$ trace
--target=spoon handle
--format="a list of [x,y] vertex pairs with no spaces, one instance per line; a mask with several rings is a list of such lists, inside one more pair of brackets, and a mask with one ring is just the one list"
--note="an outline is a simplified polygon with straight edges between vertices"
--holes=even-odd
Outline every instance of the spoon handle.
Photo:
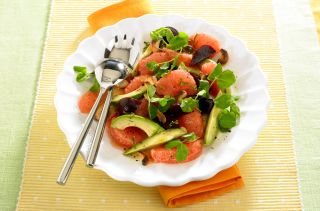
[[99,149],[100,145],[104,132],[106,123],[106,119],[109,109],[109,108],[111,101],[113,88],[112,86],[109,90],[101,115],[98,123],[94,137],[89,153],[87,160],[87,166],[89,167],[93,167],[95,163],[96,159]]
[[93,120],[94,114],[95,114],[102,97],[106,90],[107,89],[100,89],[99,95],[98,96],[89,114],[79,135],[68,156],[67,160],[66,160],[62,169],[57,179],[57,183],[63,186],[66,182],[75,162],[76,158],[85,139],[87,133],[90,127]]

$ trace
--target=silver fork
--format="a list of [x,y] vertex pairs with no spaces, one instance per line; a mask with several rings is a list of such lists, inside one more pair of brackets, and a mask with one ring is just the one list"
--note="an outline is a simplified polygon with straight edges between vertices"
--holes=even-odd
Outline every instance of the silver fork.
[[93,166],[96,158],[100,143],[103,133],[105,125],[105,120],[107,115],[110,102],[111,101],[112,87],[123,79],[134,64],[139,55],[139,51],[134,45],[134,37],[129,43],[125,34],[121,42],[118,37],[119,36],[115,36],[115,39],[110,41],[109,45],[105,51],[105,60],[98,65],[95,69],[95,74],[97,79],[100,84],[100,91],[97,99],[93,106],[75,143],[72,148],[66,161],[57,179],[57,183],[63,185],[65,184],[75,162],[76,158],[79,153],[88,131],[92,123],[94,115],[97,109],[103,95],[107,89],[111,89],[110,90],[106,99],[104,107],[100,117],[100,120],[97,127],[91,149],[88,158],[87,162],[89,166]]
[[[106,119],[111,101],[111,97],[113,88],[113,85],[110,85],[108,95],[105,102],[102,112],[100,116],[96,131],[94,137],[89,153],[87,160],[87,166],[89,167],[93,167],[95,163],[98,153],[100,145],[103,135],[105,127],[106,121]],[[139,52],[134,48],[133,48],[135,40],[134,37],[131,42],[127,40],[127,35],[125,34],[121,43],[117,36],[115,38],[115,48],[112,48],[111,52],[109,54],[109,58],[116,59],[120,60],[127,63],[128,65],[132,67],[136,60],[138,56]],[[105,55],[109,53],[108,52],[106,53],[105,51]],[[126,75],[122,78],[124,78],[128,75]],[[119,80],[118,83],[120,82]]]

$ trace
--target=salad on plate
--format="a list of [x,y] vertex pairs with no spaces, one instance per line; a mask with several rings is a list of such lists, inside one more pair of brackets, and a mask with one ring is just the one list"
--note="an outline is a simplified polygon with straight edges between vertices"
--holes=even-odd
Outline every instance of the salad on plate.
[[[112,102],[107,120],[106,131],[115,146],[123,149],[123,154],[138,161],[142,160],[142,164],[153,163],[168,163],[173,164],[189,162],[199,157],[203,149],[213,143],[219,132],[224,133],[228,132],[239,123],[240,115],[240,110],[237,104],[239,97],[231,95],[231,87],[236,83],[236,77],[232,70],[224,69],[223,65],[228,62],[228,52],[220,47],[219,41],[209,34],[201,33],[190,35],[178,31],[172,27],[163,27],[150,32],[151,42],[145,42],[143,53],[132,74],[114,88]],[[98,95],[99,85],[95,78],[94,72],[90,72],[86,67],[74,66],[77,82],[91,81],[92,87],[80,97],[78,104],[81,114],[89,113]],[[100,105],[94,118],[99,118],[103,105]]]

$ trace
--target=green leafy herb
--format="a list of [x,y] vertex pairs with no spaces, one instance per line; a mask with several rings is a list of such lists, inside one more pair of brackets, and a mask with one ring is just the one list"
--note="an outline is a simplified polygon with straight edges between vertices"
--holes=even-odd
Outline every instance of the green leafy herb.
[[170,67],[170,63],[168,62],[164,62],[160,67],[161,70],[166,70]]
[[166,143],[164,147],[166,148],[164,149],[171,149],[175,147],[176,147],[182,143],[179,139],[174,139],[170,141],[171,142]]
[[159,66],[157,62],[151,61],[152,62],[148,62],[146,66],[149,70],[156,72],[158,70]]
[[231,70],[227,70],[223,71],[222,69],[222,65],[219,63],[218,63],[213,71],[208,75],[207,79],[214,82],[216,79],[217,81],[218,87],[221,89],[225,89],[229,87],[235,83],[236,79],[234,74]]
[[177,66],[178,68],[178,63],[179,55],[176,55],[172,62],[170,70],[172,70],[176,68]]
[[184,98],[182,101],[180,106],[183,112],[191,112],[196,108],[198,107],[198,100],[196,99],[194,99],[190,97],[188,98]]
[[166,112],[169,108],[171,104],[175,102],[175,99],[173,98],[167,98],[169,97],[161,98],[153,97],[149,100],[152,102],[156,102],[160,105],[158,107],[159,111],[164,112]]
[[155,75],[157,78],[161,78],[162,77],[169,72],[168,68],[170,67],[170,63],[168,62],[166,62],[162,64],[161,65],[153,61],[147,63],[147,68],[155,73]]
[[87,68],[84,66],[74,66],[73,68],[76,73],[77,73],[76,80],[76,81],[80,83],[90,79],[93,78],[93,84],[90,89],[90,91],[95,92],[96,92],[100,89],[100,85],[96,78],[95,79],[95,74],[94,72],[88,73]]
[[153,105],[151,104],[151,100],[155,94],[156,90],[156,88],[152,85],[147,85],[147,89],[148,105],[148,111],[150,119],[154,119],[156,117],[157,113],[157,108]]
[[153,85],[147,85],[147,94],[149,99],[150,99],[155,95],[156,89]]
[[151,39],[154,41],[163,40],[165,36],[167,40],[170,41],[174,36],[172,32],[169,28],[164,27],[160,28],[151,32],[150,35]]
[[95,92],[99,91],[100,87],[100,85],[96,78],[94,78],[94,82],[90,89],[91,92]]
[[182,137],[184,140],[183,141],[191,142],[197,140],[198,138],[194,132],[190,132],[192,133],[188,133],[182,136]]
[[94,76],[94,71],[93,73],[89,73],[88,74],[87,69],[86,67],[78,66],[74,66],[73,68],[76,73],[77,73],[76,80],[78,82],[82,82],[87,80]]
[[234,113],[237,119],[240,118],[240,110],[238,106],[234,103],[233,102],[230,106],[230,111]]
[[171,149],[176,147],[177,148],[176,153],[176,159],[178,162],[182,162],[182,161],[186,160],[189,153],[187,146],[178,139],[174,139],[166,144],[165,147],[167,149]]
[[151,97],[151,102],[158,102],[160,106],[166,106],[168,103],[175,102],[175,99],[171,97],[159,98],[153,97],[152,99]]
[[179,32],[178,35],[174,36],[173,38],[169,40],[169,45],[167,47],[173,50],[179,50],[188,45],[188,42],[189,38],[187,34],[183,32]]
[[237,120],[237,118],[234,112],[229,111],[228,109],[225,109],[221,111],[218,117],[218,123],[220,128],[229,131],[232,127],[236,126]]
[[209,82],[206,80],[200,80],[199,85],[199,89],[198,87],[199,92],[198,92],[197,96],[200,96],[208,98],[209,94],[209,90],[210,86]]
[[149,102],[148,107],[148,111],[150,119],[154,119],[157,115],[157,107],[156,107]]
[[189,153],[189,151],[186,145],[185,144],[181,144],[177,146],[176,156],[176,160],[179,162],[181,162],[187,159],[187,157]]
[[217,81],[218,86],[220,89],[224,89],[229,87],[235,83],[236,79],[234,73],[230,70],[226,70],[224,71],[218,76]]
[[208,75],[207,79],[211,81],[214,81],[222,72],[222,65],[219,63],[218,63],[212,72]]
[[222,109],[228,108],[233,101],[233,99],[231,95],[229,94],[223,94],[219,96],[215,99],[215,101],[214,102],[216,106]]

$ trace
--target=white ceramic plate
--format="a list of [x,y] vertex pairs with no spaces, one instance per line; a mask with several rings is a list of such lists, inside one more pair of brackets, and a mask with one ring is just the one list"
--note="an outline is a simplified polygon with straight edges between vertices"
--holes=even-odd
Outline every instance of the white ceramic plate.
[[[143,48],[143,41],[150,41],[149,34],[154,29],[165,26],[171,26],[190,35],[201,32],[212,35],[220,41],[222,47],[229,52],[229,60],[225,67],[234,71],[237,77],[237,81],[232,91],[236,95],[240,96],[239,106],[241,110],[241,117],[239,125],[228,134],[220,134],[215,142],[210,146],[205,148],[201,156],[192,162],[174,165],[162,164],[154,164],[143,166],[138,162],[122,155],[122,151],[111,145],[106,134],[104,135],[95,168],[103,171],[114,179],[122,181],[130,181],[143,186],[156,186],[160,185],[179,186],[191,181],[201,180],[209,178],[221,171],[235,164],[240,158],[255,142],[266,121],[266,111],[270,100],[266,88],[266,79],[255,56],[247,50],[243,42],[228,33],[224,28],[211,24],[199,19],[189,19],[175,15],[145,15],[138,18],[131,18],[123,20],[114,25],[100,29],[96,34],[82,41],[76,51],[66,61],[64,67],[57,80],[57,92],[55,98],[55,104],[57,111],[58,124],[65,135],[70,146],[74,143],[83,125],[85,118],[79,111],[77,104],[79,98],[88,88],[88,84],[79,84],[75,82],[75,74],[72,66],[86,66],[89,70],[93,70],[95,65],[103,58],[104,50],[111,39],[116,35],[128,35],[136,38],[136,44]],[[81,152],[82,156],[86,159],[94,131],[90,130]]]

